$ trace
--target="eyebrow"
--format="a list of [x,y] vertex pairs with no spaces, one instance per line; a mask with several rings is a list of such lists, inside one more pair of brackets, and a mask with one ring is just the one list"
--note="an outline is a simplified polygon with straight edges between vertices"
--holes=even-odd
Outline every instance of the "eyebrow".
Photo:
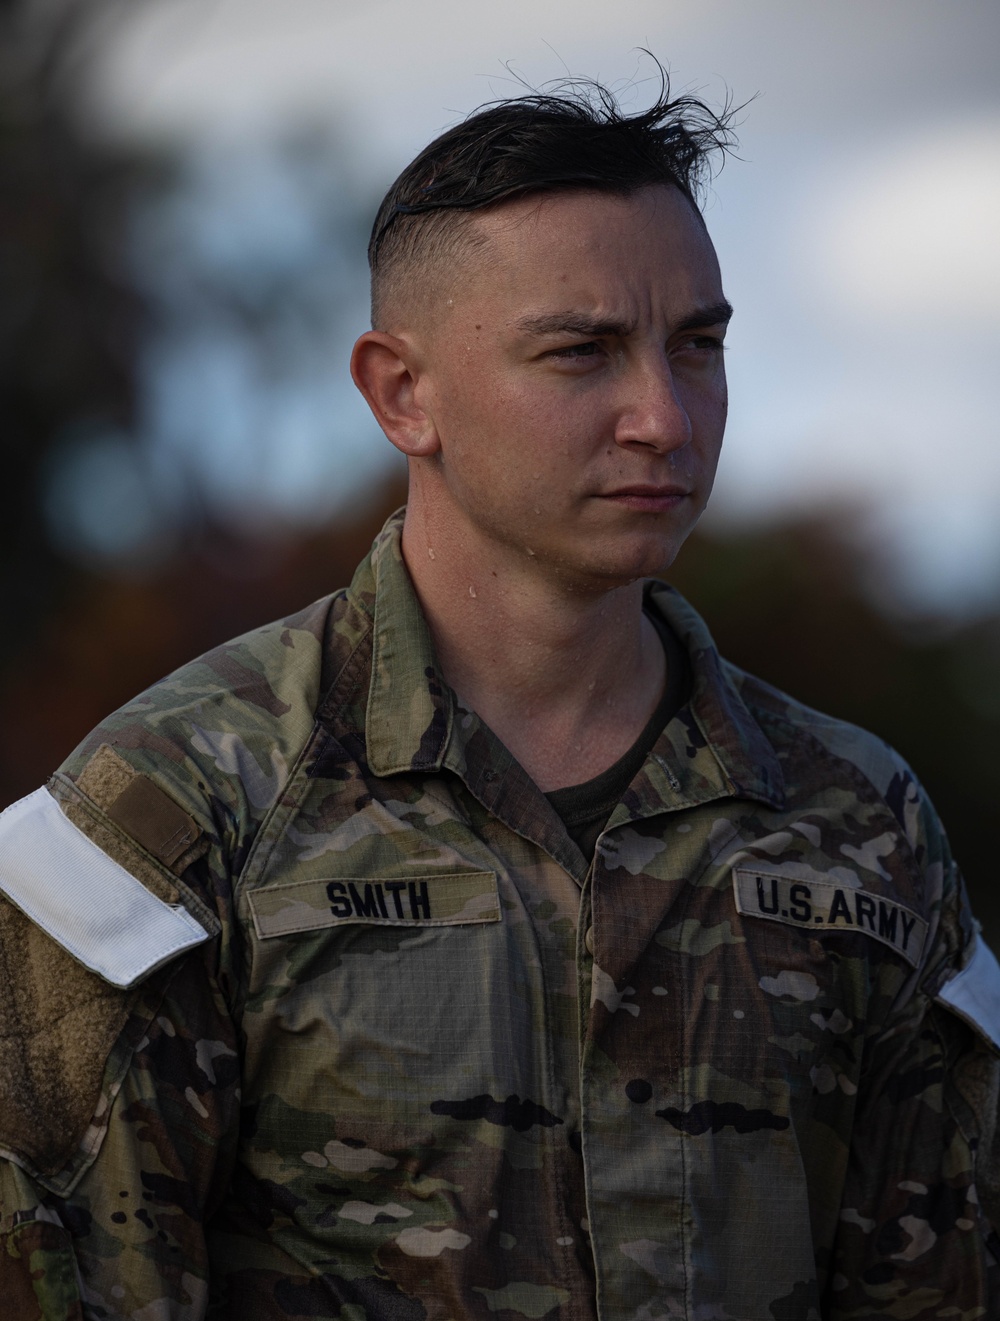
[[[539,336],[554,334],[570,334],[593,338],[616,337],[626,337],[637,330],[637,323],[611,319],[605,320],[592,319],[572,312],[564,312],[524,318],[516,323],[517,329],[525,334]],[[719,303],[696,309],[683,319],[675,329],[682,331],[703,328],[728,322],[733,314],[733,307],[725,300]]]
[[728,324],[733,315],[734,309],[727,299],[719,303],[698,309],[682,320],[678,326],[678,330],[690,330],[704,328],[719,324]]

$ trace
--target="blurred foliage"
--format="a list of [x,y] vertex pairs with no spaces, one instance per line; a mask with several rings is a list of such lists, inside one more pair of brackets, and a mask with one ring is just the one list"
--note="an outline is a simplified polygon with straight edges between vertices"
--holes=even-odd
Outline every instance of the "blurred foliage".
[[[177,206],[162,165],[85,139],[72,111],[83,43],[123,9],[119,0],[0,0],[0,452],[5,480],[0,486],[0,655],[0,799],[7,802],[33,789],[104,714],[196,653],[346,583],[385,515],[405,498],[399,478],[371,481],[369,501],[352,501],[351,512],[309,532],[255,533],[207,510],[186,511],[160,560],[147,559],[140,574],[99,569],[70,559],[49,499],[53,456],[89,428],[118,436],[116,454],[133,447],[141,392],[142,353],[151,325],[179,284],[171,277],[144,283],[127,261],[130,207]],[[853,519],[832,514],[777,526],[696,533],[670,576],[706,617],[724,655],[813,705],[870,728],[892,743],[912,762],[942,813],[991,940],[1000,949],[1000,898],[994,880],[991,813],[1000,796],[1000,769],[991,753],[1000,733],[1000,614],[949,630],[934,620],[904,624],[880,611],[870,590],[871,567],[843,532]],[[332,292],[301,265],[292,273],[300,314],[284,323],[282,285],[257,279],[261,246],[226,250],[231,272],[197,325],[216,324],[218,298],[226,299],[235,334],[274,340],[279,325],[279,381],[292,403],[303,342],[299,328],[320,325]],[[361,240],[343,206],[311,249]],[[183,365],[187,311],[175,308],[168,323]],[[189,288],[211,293],[199,259],[189,258]],[[329,181],[315,189],[323,207],[331,202]],[[173,252],[179,241],[167,218],[165,233]],[[127,500],[127,482],[113,499]]]
[[93,725],[140,690],[202,651],[265,621],[291,612],[348,581],[385,517],[405,500],[405,488],[388,483],[347,517],[324,529],[287,540],[244,540],[218,529],[157,570],[140,578],[78,572],[73,591],[51,612],[37,637],[0,671],[0,724],[6,732],[0,746],[0,798],[6,803],[38,786]]
[[322,521],[389,468],[383,446],[359,444],[376,430],[346,371],[350,345],[367,308],[366,236],[372,209],[330,124],[275,125],[273,135],[208,133],[195,143],[115,146],[83,127],[88,72],[110,24],[126,24],[138,11],[128,0],[0,0],[0,442],[7,480],[0,496],[0,610],[18,625],[0,633],[0,664],[30,636],[53,602],[72,589],[80,566],[147,572],[202,537],[212,542],[221,529]]
[[44,518],[44,491],[50,456],[69,426],[98,417],[127,426],[134,404],[135,345],[143,311],[139,298],[117,271],[114,254],[120,247],[124,200],[143,163],[84,141],[69,112],[81,43],[114,5],[5,0],[0,6],[0,443],[0,611],[5,622],[0,634],[0,662],[30,637],[73,579],[73,570],[54,550]]

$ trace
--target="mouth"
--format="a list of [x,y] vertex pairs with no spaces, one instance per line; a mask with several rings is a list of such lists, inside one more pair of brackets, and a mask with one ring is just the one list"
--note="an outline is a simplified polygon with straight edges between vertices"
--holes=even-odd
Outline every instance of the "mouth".
[[652,512],[662,512],[673,508],[691,495],[691,491],[684,487],[672,484],[657,485],[649,484],[634,484],[603,493],[599,498],[639,511]]

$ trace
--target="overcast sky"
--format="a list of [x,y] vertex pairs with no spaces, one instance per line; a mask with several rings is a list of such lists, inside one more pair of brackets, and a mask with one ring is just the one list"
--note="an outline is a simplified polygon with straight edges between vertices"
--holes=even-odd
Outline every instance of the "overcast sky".
[[622,0],[510,0],[502,5],[440,0],[147,0],[133,19],[104,34],[87,112],[104,134],[193,142],[261,136],[299,118],[328,119],[354,142],[355,169],[376,195],[428,139],[482,101],[518,91],[515,76],[534,86],[567,73],[599,77],[637,107],[654,93],[653,69],[637,50],[647,46],[671,69],[675,87],[746,102],[741,155],[717,179],[705,211],[736,311],[729,360],[733,407],[714,516],[744,517],[841,498],[873,506],[871,528],[906,566],[909,586],[927,601],[970,600],[1000,589],[1000,446],[997,427],[1000,344],[1000,106],[1000,6],[993,0]]

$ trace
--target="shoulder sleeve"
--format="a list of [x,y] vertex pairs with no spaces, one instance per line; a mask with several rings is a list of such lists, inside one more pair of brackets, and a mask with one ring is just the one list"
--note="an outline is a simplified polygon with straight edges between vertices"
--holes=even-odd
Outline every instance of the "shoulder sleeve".
[[314,726],[328,602],[293,620],[270,626],[187,665],[113,715],[76,750],[50,782],[0,816],[0,1298],[17,1300],[19,1317],[52,1321],[87,1316],[148,1315],[177,1318],[203,1314],[208,1280],[204,1225],[227,1188],[239,1118],[240,1065],[234,1015],[242,983],[242,949],[232,917],[234,883]]
[[[75,1150],[49,1173],[31,1173],[26,1159],[0,1159],[0,1311],[24,1321],[80,1321],[86,1318],[152,1317],[177,1321],[203,1316],[210,1283],[206,1227],[230,1184],[239,1129],[240,1070],[238,1037],[231,1014],[212,972],[206,944],[152,974],[128,994],[125,1023],[111,1047],[99,1100]],[[31,1078],[43,1132],[57,1149],[61,1137],[46,1107],[66,1112],[60,1090],[75,1087],[70,1039],[57,1043],[64,1057],[58,1070]],[[84,1027],[94,1008],[92,999],[76,1023]]]
[[224,907],[211,904],[210,887],[196,879],[195,863],[209,852],[210,836],[152,778],[138,772],[108,745],[101,745],[75,781],[63,773],[0,815],[0,1028],[5,1048],[0,1054],[0,1150],[56,1190],[71,1187],[95,1147],[133,1047],[145,1029],[140,986],[153,972],[220,934]]
[[1000,1214],[997,1108],[1000,1085],[1000,973],[971,916],[963,882],[935,812],[909,769],[900,763],[899,775],[888,786],[913,852],[932,925],[921,965],[902,987],[893,1013],[868,1040],[853,1129],[849,1164],[828,1288],[830,1318],[875,1314],[923,1321],[943,1315],[1000,1316],[1000,1265],[998,1261]]
[[263,627],[183,667],[115,713],[81,744],[48,784],[0,815],[0,956],[7,965],[0,987],[0,1033],[7,1041],[0,1055],[0,1147],[37,1177],[64,1183],[78,1177],[91,1126],[107,1111],[131,1049],[128,1030],[147,982],[202,949],[204,963],[230,1003],[239,996],[242,957],[232,917],[234,884],[258,834],[312,732],[321,679],[323,640],[331,603],[327,600],[289,621]]

